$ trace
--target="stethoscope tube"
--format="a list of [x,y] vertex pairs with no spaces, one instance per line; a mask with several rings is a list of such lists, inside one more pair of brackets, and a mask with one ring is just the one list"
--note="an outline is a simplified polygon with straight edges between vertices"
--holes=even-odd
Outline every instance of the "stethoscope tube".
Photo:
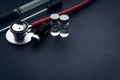
[[[45,25],[45,23],[48,23],[51,19],[49,15],[48,17],[41,19],[38,20],[31,23],[30,25],[26,24],[26,22],[22,21],[20,21],[16,23],[15,23],[12,25],[11,26],[10,30],[7,31],[6,36],[7,41],[13,44],[17,45],[21,45],[29,43],[31,41],[32,41],[33,38],[37,40],[40,40],[41,36],[47,33],[45,32],[48,32],[49,28],[49,26],[47,25]],[[89,4],[89,3],[93,1],[94,0],[83,0],[85,1],[81,2],[78,4],[70,8],[57,13],[59,15],[67,14],[67,15],[71,14],[71,13],[76,11],[84,7]],[[40,26],[43,24],[44,24],[43,26],[43,27]]]
[[[68,9],[64,10],[60,12],[57,13],[60,15],[65,14],[69,14],[82,8],[86,6],[94,0],[85,0],[76,5]],[[47,17],[42,19],[40,19],[31,23],[32,27],[33,28],[34,28],[43,23],[51,21],[50,20],[50,16]]]

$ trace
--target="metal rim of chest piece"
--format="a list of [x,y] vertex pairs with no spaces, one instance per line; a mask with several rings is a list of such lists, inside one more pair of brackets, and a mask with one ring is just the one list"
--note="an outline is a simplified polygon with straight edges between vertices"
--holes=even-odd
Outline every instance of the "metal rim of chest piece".
[[26,44],[30,42],[32,37],[34,34],[35,33],[28,32],[29,28],[29,26],[26,22],[22,21],[17,21],[19,22],[14,23],[11,25],[9,30],[7,31],[6,36],[6,40],[10,43],[16,45],[22,45]]

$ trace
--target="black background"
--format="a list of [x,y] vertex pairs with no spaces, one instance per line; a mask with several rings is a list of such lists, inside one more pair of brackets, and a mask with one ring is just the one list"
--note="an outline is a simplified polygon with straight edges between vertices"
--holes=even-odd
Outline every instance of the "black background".
[[[32,43],[22,46],[15,46],[8,43],[5,38],[5,33],[0,33],[0,80],[120,80],[120,0],[95,0],[92,4],[77,12],[72,15],[70,21],[70,36],[67,38],[53,37],[49,35],[37,45],[35,45]],[[13,9],[30,1],[31,0],[0,0],[0,14],[3,14]],[[63,8],[67,8],[80,2],[82,0],[64,0],[64,4]],[[42,6],[21,16],[19,19],[21,19],[43,8],[45,6]],[[28,21],[29,22],[31,22],[43,17],[44,17],[50,14],[51,13],[43,13],[42,15],[38,15],[38,16]],[[12,21],[5,24],[1,24],[0,27],[4,27],[8,25],[14,21]]]

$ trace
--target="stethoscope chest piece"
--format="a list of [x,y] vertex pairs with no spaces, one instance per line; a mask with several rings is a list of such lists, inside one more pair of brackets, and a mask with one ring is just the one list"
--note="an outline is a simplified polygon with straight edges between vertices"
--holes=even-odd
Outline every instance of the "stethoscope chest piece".
[[14,23],[9,27],[11,28],[7,31],[6,35],[6,39],[9,43],[17,45],[22,45],[26,44],[30,42],[32,37],[34,34],[30,32],[29,31],[29,26],[26,22],[22,21],[17,21],[19,22]]

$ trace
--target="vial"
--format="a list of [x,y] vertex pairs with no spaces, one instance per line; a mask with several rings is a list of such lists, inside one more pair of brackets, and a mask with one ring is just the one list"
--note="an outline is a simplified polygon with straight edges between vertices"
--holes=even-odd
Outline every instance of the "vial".
[[59,14],[53,13],[55,14],[50,15],[51,21],[50,25],[51,23],[51,27],[50,34],[53,36],[58,36],[60,32],[59,31]]
[[69,16],[67,15],[61,15],[60,18],[60,25],[61,27],[60,32],[60,36],[63,37],[68,37],[69,35],[69,28],[68,30],[69,26],[68,28],[69,24]]

